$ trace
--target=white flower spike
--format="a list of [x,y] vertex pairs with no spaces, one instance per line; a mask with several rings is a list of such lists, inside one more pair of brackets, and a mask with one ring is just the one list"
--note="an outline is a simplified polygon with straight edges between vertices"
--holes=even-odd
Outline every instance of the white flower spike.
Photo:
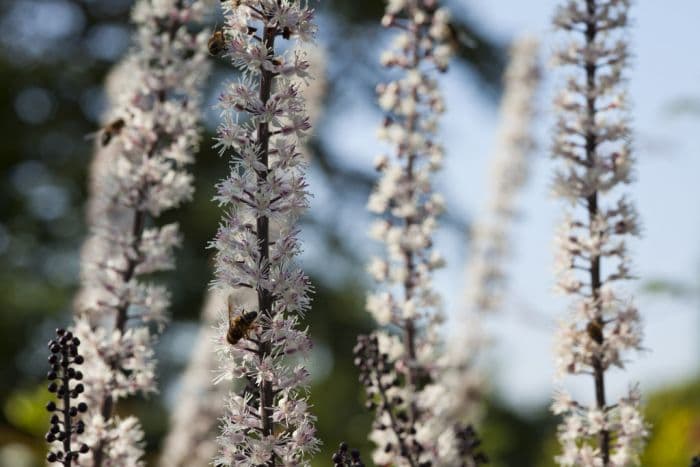
[[[243,383],[239,391],[231,393],[227,401],[215,464],[230,466],[286,465],[308,465],[310,456],[317,451],[319,442],[315,435],[315,417],[310,413],[307,401],[308,372],[302,364],[312,345],[300,321],[310,304],[308,279],[294,260],[300,251],[297,221],[307,207],[306,160],[300,148],[311,126],[302,89],[308,84],[310,65],[301,46],[313,39],[316,29],[313,12],[305,2],[282,0],[243,0],[223,3],[225,22],[223,30],[224,54],[243,74],[239,81],[228,84],[219,101],[223,121],[219,128],[217,145],[223,154],[230,154],[232,171],[218,186],[216,201],[227,211],[211,247],[217,249],[215,286],[256,291],[257,299],[253,309],[233,308],[221,327],[217,337],[220,362],[219,382],[235,380]],[[280,40],[291,40],[291,48],[277,47]]]
[[629,300],[619,295],[618,282],[632,279],[625,239],[639,234],[639,220],[630,200],[619,195],[622,186],[631,182],[632,163],[630,133],[626,108],[624,72],[629,54],[626,38],[630,0],[567,0],[557,10],[553,24],[568,36],[568,43],[555,54],[555,61],[570,73],[565,85],[555,100],[558,117],[553,153],[560,162],[554,181],[554,193],[571,204],[556,238],[558,253],[556,263],[559,273],[558,290],[573,297],[573,308],[566,320],[562,321],[556,336],[556,363],[559,375],[593,375],[596,401],[590,407],[574,402],[563,392],[558,394],[552,407],[553,412],[565,416],[558,433],[563,452],[555,459],[562,466],[581,466],[622,467],[639,465],[639,456],[647,434],[647,426],[642,419],[639,394],[636,388],[615,403],[609,401],[605,385],[607,372],[613,367],[623,368],[630,352],[641,349],[642,332],[639,311]]

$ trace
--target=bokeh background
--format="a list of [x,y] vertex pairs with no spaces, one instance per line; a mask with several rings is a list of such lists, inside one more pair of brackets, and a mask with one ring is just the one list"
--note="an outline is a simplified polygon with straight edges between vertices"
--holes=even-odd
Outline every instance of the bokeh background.
[[[68,323],[79,272],[79,249],[85,236],[84,210],[91,143],[83,137],[97,129],[105,103],[103,77],[130,46],[129,0],[6,0],[0,4],[0,440],[0,466],[43,466],[45,429],[45,344],[55,327]],[[450,266],[437,277],[450,320],[460,320],[465,266],[469,258],[468,231],[485,203],[486,177],[497,125],[502,73],[509,42],[524,33],[540,36],[545,74],[535,131],[539,145],[513,237],[514,256],[508,264],[510,283],[505,309],[486,323],[494,343],[487,356],[490,385],[482,436],[493,466],[550,466],[555,449],[555,423],[546,410],[552,390],[551,338],[557,316],[565,311],[567,302],[552,294],[553,275],[551,239],[562,207],[548,195],[552,168],[548,155],[551,95],[558,79],[545,62],[557,43],[548,24],[557,0],[464,0],[450,2],[462,42],[456,63],[443,81],[449,108],[443,128],[448,160],[437,185],[449,202],[438,243]],[[612,376],[611,395],[633,381],[640,381],[647,403],[647,415],[654,428],[643,466],[688,466],[691,455],[700,453],[700,214],[697,204],[700,193],[700,63],[693,54],[700,39],[700,3],[694,0],[676,0],[668,2],[635,2],[630,39],[635,56],[630,74],[639,181],[630,191],[639,206],[645,228],[644,237],[632,246],[640,281],[629,286],[645,316],[648,351],[634,358],[626,373]],[[312,397],[325,446],[315,465],[330,465],[330,453],[341,439],[370,452],[364,437],[371,417],[364,409],[350,354],[356,335],[372,327],[363,305],[367,281],[363,265],[374,247],[365,235],[370,218],[363,209],[375,175],[369,168],[377,151],[373,129],[381,120],[372,89],[383,73],[377,64],[381,45],[387,37],[377,24],[384,6],[379,0],[324,0],[319,6],[321,32],[318,43],[326,49],[327,87],[323,112],[312,144],[311,187],[316,196],[304,225],[305,253],[302,260],[318,291],[308,320],[315,343]],[[232,76],[232,70],[217,62],[207,88],[206,132],[194,171],[198,187],[194,201],[167,218],[181,222],[186,241],[177,258],[178,269],[157,279],[168,282],[174,293],[173,322],[159,346],[161,394],[148,400],[133,400],[119,406],[124,413],[137,413],[146,429],[149,461],[157,457],[183,369],[198,328],[199,313],[211,272],[206,243],[214,234],[220,213],[211,201],[215,181],[223,176],[226,164],[209,147],[217,115],[211,108],[222,81]],[[582,378],[564,383],[585,399],[591,393],[590,382]]]

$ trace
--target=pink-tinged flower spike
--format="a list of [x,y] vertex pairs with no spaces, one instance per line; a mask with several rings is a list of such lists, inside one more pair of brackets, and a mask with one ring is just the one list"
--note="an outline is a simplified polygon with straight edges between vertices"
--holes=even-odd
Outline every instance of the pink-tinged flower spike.
[[639,455],[647,435],[647,427],[640,412],[640,395],[636,387],[616,402],[609,401],[605,386],[606,372],[613,367],[623,368],[630,352],[641,348],[642,332],[639,311],[629,300],[619,297],[617,283],[632,279],[625,239],[639,234],[639,220],[630,199],[618,195],[624,184],[630,183],[633,163],[626,105],[624,71],[629,54],[626,40],[629,0],[569,0],[557,9],[554,25],[566,34],[570,41],[554,56],[559,65],[569,73],[565,86],[554,102],[559,116],[552,154],[561,162],[554,181],[554,192],[571,204],[556,240],[558,250],[559,290],[575,299],[568,320],[561,323],[556,340],[556,363],[559,374],[588,375],[593,376],[595,403],[589,406],[574,401],[564,392],[557,394],[552,411],[565,417],[558,430],[563,452],[556,459],[561,466],[630,466],[639,464]]
[[158,226],[153,222],[162,212],[180,205],[192,196],[192,178],[185,169],[192,161],[199,139],[197,129],[200,99],[199,89],[207,70],[205,46],[208,33],[193,33],[187,26],[201,15],[201,4],[174,0],[153,1],[143,0],[136,4],[132,17],[136,25],[136,39],[132,50],[119,68],[119,79],[110,81],[108,91],[114,104],[109,122],[99,134],[99,147],[93,168],[89,209],[90,236],[83,250],[82,289],[76,301],[77,315],[73,333],[80,338],[85,363],[83,370],[86,390],[82,397],[90,409],[86,415],[85,439],[91,450],[90,460],[81,458],[81,465],[107,466],[142,465],[142,431],[135,417],[120,419],[114,416],[115,405],[120,398],[156,392],[153,347],[156,337],[167,321],[165,313],[169,305],[169,293],[164,287],[139,280],[142,275],[173,268],[172,250],[180,243],[177,224]]
[[467,293],[465,294],[464,311],[460,317],[457,330],[451,334],[444,357],[444,372],[439,382],[446,397],[436,397],[441,406],[440,413],[445,426],[467,421],[475,424],[481,415],[483,393],[487,390],[484,376],[478,366],[478,362],[489,342],[481,323],[481,311],[495,311],[500,308],[506,280],[504,263],[507,259],[510,230],[517,214],[517,198],[526,181],[533,151],[535,146],[532,134],[536,93],[540,80],[540,71],[538,61],[538,43],[534,38],[524,37],[515,41],[511,47],[509,64],[504,77],[504,92],[500,108],[501,119],[490,176],[491,180],[486,210],[477,220],[474,230],[469,261],[466,268]]
[[[226,384],[214,384],[212,377],[218,367],[216,351],[218,332],[213,326],[219,321],[227,306],[227,300],[230,295],[236,308],[255,309],[257,305],[257,294],[252,289],[242,288],[231,295],[231,290],[216,289],[209,292],[202,313],[202,326],[187,367],[182,378],[182,385],[171,415],[171,428],[165,440],[159,464],[164,467],[207,467],[218,450],[215,434],[218,430],[219,419],[224,415],[224,400],[230,389]],[[311,124],[315,123],[323,112],[323,100],[326,92],[325,73],[326,58],[322,48],[310,44],[303,49],[308,55],[310,73],[314,77],[313,86],[301,86]],[[307,146],[308,140],[301,143],[300,151],[307,161],[313,158],[312,150]]]
[[[221,363],[219,381],[232,380],[246,384],[238,391],[233,391],[227,399],[215,464],[230,466],[309,465],[309,456],[317,451],[319,442],[315,435],[315,417],[310,413],[307,399],[308,373],[303,363],[312,345],[300,321],[310,304],[308,279],[295,261],[301,247],[297,239],[299,216],[308,208],[304,158],[298,149],[310,128],[301,91],[304,81],[309,80],[309,64],[300,46],[312,40],[316,31],[313,12],[305,2],[285,0],[242,0],[223,3],[225,24],[211,39],[212,52],[223,52],[243,74],[239,81],[228,84],[220,99],[221,119],[216,147],[231,155],[231,174],[218,185],[217,201],[227,210],[212,246],[217,249],[215,285],[236,291],[250,289],[258,295],[253,308],[238,307],[232,304],[218,334],[218,352]],[[278,47],[281,40],[291,41],[291,47]],[[223,40],[223,51],[216,45]]]
[[434,405],[435,383],[440,378],[438,325],[442,322],[441,299],[432,286],[433,271],[444,265],[443,257],[432,248],[432,237],[437,225],[437,218],[444,208],[444,198],[432,190],[432,174],[442,166],[443,150],[436,138],[438,120],[445,108],[434,74],[447,69],[451,50],[447,43],[451,34],[448,12],[432,0],[389,1],[382,24],[397,31],[392,45],[381,57],[384,66],[401,72],[395,80],[378,86],[379,104],[387,114],[378,136],[392,146],[393,156],[379,156],[375,167],[383,175],[369,199],[368,210],[381,216],[372,227],[372,236],[385,244],[385,254],[370,261],[369,272],[382,288],[368,295],[367,308],[383,329],[400,329],[400,334],[379,330],[371,336],[361,336],[356,347],[356,362],[361,369],[361,381],[366,387],[369,408],[375,410],[376,416],[370,438],[377,446],[372,458],[376,464],[402,466],[441,465],[438,440],[445,427],[438,425]]

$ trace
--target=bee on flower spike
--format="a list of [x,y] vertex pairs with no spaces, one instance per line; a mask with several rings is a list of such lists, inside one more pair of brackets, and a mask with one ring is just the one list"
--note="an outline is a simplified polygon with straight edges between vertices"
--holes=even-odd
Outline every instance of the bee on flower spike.
[[231,345],[236,345],[241,339],[246,338],[252,327],[258,315],[258,312],[243,312],[234,317],[235,304],[234,303],[233,294],[230,294],[228,298],[228,312],[229,326],[226,338]]
[[213,56],[217,56],[225,50],[226,43],[224,34],[223,30],[218,30],[213,33],[208,42],[208,49],[209,53]]

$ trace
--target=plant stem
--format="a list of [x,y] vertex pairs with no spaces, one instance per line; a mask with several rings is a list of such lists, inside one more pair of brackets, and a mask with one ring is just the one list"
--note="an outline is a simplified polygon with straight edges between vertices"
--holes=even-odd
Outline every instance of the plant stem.
[[[269,275],[269,217],[260,215],[256,220],[258,249],[260,264],[264,267],[262,275],[265,282],[262,287],[259,283],[257,289],[259,312],[267,321],[273,318],[273,301],[272,292],[268,289]],[[258,160],[264,168],[257,172],[258,187],[262,190],[266,186],[269,167],[269,147],[270,133],[268,121],[263,121],[258,124],[257,133],[259,147]],[[262,425],[262,432],[265,437],[273,434],[272,408],[273,402],[273,393],[272,382],[263,380],[260,385],[259,413]],[[274,74],[270,71],[262,69],[261,73],[259,97],[263,105],[267,103],[271,95],[272,85]],[[265,27],[263,39],[268,55],[274,55],[274,43],[277,32],[277,27]],[[267,342],[262,342],[259,347],[258,355],[261,361],[271,353],[271,344]],[[267,465],[273,467],[275,463],[274,453]]]
[[[122,275],[124,283],[128,283],[133,278],[138,262],[138,253],[140,250],[146,218],[146,213],[139,208],[134,211],[132,226],[132,247],[137,254],[136,257],[127,259],[127,266]],[[126,325],[129,302],[123,302],[116,308],[115,329],[123,334]],[[102,402],[100,412],[105,421],[109,420],[112,416],[114,405],[114,401],[111,394],[107,394]],[[93,448],[93,463],[95,467],[101,467],[103,459],[103,450],[104,446],[101,441],[97,446]],[[118,362],[110,362],[112,366],[112,371],[116,370],[115,366]]]
[[[585,141],[587,162],[590,170],[594,170],[597,164],[596,158],[597,140],[595,130],[596,102],[596,64],[592,62],[586,62],[585,66],[586,74],[586,101],[587,125]],[[599,331],[595,333],[595,339],[599,346],[602,346],[604,337],[602,330],[605,324],[602,317],[602,307],[600,301],[601,275],[601,262],[600,254],[595,254],[590,261],[590,272],[591,290],[596,309],[596,318],[589,324]],[[604,412],[607,405],[606,401],[604,371],[600,357],[594,357],[593,365],[596,400],[597,408]],[[596,8],[596,0],[586,0],[588,20],[585,33],[587,48],[593,47],[597,32],[595,20]],[[587,204],[590,236],[598,234],[594,231],[598,214],[598,192],[594,191],[587,199]],[[599,435],[599,446],[603,459],[603,466],[609,465],[610,449],[610,434],[608,430],[602,430]]]
[[394,414],[391,409],[391,404],[387,394],[387,390],[384,386],[381,379],[381,375],[375,372],[375,376],[376,382],[382,402],[383,409],[388,415],[391,423],[391,427],[397,437],[401,452],[406,452],[406,457],[411,467],[415,467],[416,463],[413,458],[409,453],[409,450],[404,437]]
[[[70,392],[69,384],[70,380],[67,367],[63,368],[62,381],[64,391],[63,398],[63,418],[65,437],[63,441],[64,461],[63,463],[65,467],[71,467],[72,462],[71,443],[71,437],[72,431],[70,411]],[[67,348],[66,346],[63,350],[63,357],[64,361],[68,361],[69,356]]]
[[[408,363],[407,384],[412,388],[412,392],[415,392],[417,381],[416,367],[415,363],[416,359],[415,338],[416,329],[414,320],[410,318],[405,319],[404,338],[404,342],[408,358]],[[406,301],[411,300],[413,293],[415,268],[414,253],[409,250],[404,251],[407,274],[404,284],[405,298]],[[414,44],[412,52],[412,67],[417,69],[420,63],[419,52],[419,45],[421,36],[418,25],[412,23],[411,32],[414,36],[413,42]],[[414,169],[416,154],[413,153],[408,155],[406,170],[407,183],[412,186],[414,179]],[[408,134],[412,134],[416,128],[416,115],[415,113],[407,118],[407,130]],[[412,402],[410,406],[410,412],[411,423],[414,424],[418,417],[417,408],[415,402]],[[405,229],[407,236],[412,225],[416,225],[417,221],[414,216],[408,216],[405,222]],[[415,102],[418,102],[419,97],[415,88],[413,89],[413,98]],[[411,188],[408,193],[412,198],[415,194]]]

